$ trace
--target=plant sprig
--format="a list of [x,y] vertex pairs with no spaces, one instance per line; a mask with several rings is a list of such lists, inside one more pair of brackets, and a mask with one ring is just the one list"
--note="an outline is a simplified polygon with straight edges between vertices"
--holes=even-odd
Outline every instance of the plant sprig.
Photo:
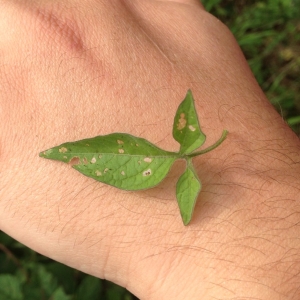
[[72,167],[83,174],[96,180],[124,190],[139,190],[151,188],[157,185],[165,178],[174,162],[178,159],[182,159],[186,160],[186,169],[180,177],[176,185],[176,195],[181,215],[184,225],[188,225],[191,220],[197,198],[201,188],[201,183],[194,168],[192,161],[193,157],[209,152],[219,146],[225,139],[228,133],[225,129],[220,139],[208,148],[196,152],[195,150],[204,144],[206,138],[205,134],[201,130],[191,90],[188,90],[185,98],[179,106],[174,119],[173,130],[173,137],[180,144],[180,148],[179,152],[174,152],[166,151],[156,146],[143,138],[137,137],[124,133],[114,133],[73,142],[68,142],[41,152],[40,157],[61,161],[67,163],[74,160],[78,161]]

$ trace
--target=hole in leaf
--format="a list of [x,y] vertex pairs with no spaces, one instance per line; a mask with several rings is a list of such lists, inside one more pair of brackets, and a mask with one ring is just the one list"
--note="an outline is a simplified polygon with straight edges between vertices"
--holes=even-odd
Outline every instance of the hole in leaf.
[[81,162],[80,161],[79,157],[73,157],[69,162],[69,163],[71,166],[76,165],[77,165]]
[[182,130],[186,125],[187,121],[185,118],[185,114],[183,113],[180,114],[180,119],[178,121],[177,128],[178,130]]

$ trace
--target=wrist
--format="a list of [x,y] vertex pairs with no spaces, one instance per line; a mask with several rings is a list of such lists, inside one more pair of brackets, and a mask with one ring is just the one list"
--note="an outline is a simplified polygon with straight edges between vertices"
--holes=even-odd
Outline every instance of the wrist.
[[[148,289],[144,291],[142,299],[200,299],[235,297],[252,297],[266,300],[288,298],[291,292],[296,293],[298,287],[299,255],[299,243],[297,225],[299,221],[298,177],[299,171],[299,142],[288,129],[285,135],[292,137],[284,140],[280,139],[272,140],[259,138],[257,147],[249,141],[238,142],[233,131],[222,146],[202,157],[196,158],[197,172],[203,184],[203,188],[198,199],[192,223],[187,227],[178,228],[176,224],[167,225],[162,220],[151,234],[152,251],[142,255],[132,269],[137,268],[142,260],[144,274],[139,279],[147,276]],[[168,206],[170,213],[176,213],[176,208]],[[283,124],[282,134],[286,129]],[[283,278],[288,278],[283,285]],[[147,244],[147,239],[142,243]],[[148,272],[151,266],[152,272]],[[134,286],[140,286],[137,282]]]
[[[188,228],[176,229],[170,227],[167,233],[161,230],[152,236],[155,246],[160,249],[142,257],[141,262],[148,261],[149,265],[145,269],[145,274],[149,277],[149,266],[157,272],[153,277],[149,289],[142,299],[197,299],[224,298],[233,296],[242,298],[273,299],[289,299],[291,294],[297,295],[300,265],[299,260],[299,241],[298,237],[299,209],[298,197],[293,188],[285,189],[285,195],[268,190],[251,189],[245,184],[236,188],[227,186],[227,192],[232,192],[231,197],[222,194],[221,190],[210,193],[210,197],[200,197],[196,210],[195,220]],[[201,194],[208,194],[206,189]],[[159,241],[158,236],[164,236]]]

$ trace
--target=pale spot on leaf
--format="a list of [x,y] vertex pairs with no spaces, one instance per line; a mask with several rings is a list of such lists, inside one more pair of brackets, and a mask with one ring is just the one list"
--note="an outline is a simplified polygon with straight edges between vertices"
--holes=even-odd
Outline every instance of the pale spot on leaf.
[[65,153],[69,150],[65,147],[61,147],[59,150],[60,153]]
[[151,169],[149,169],[143,172],[143,176],[150,176],[152,172]]
[[118,149],[118,151],[121,155],[122,154],[124,153],[124,149]]
[[106,167],[104,170],[104,173],[108,173],[106,172],[109,171],[108,167],[107,169]]
[[189,124],[189,128],[191,131],[195,131],[196,129],[194,126],[190,125]]
[[124,171],[123,171],[121,171],[121,175],[123,175],[124,177],[125,173]]
[[96,163],[96,158],[94,156],[91,160],[92,165],[93,164]]
[[98,157],[100,160],[102,157],[101,153]]
[[152,159],[148,157],[146,157],[145,159],[144,157],[144,162],[150,163],[151,161],[152,163]]
[[180,119],[178,121],[177,128],[178,130],[182,130],[186,125],[187,121],[185,118],[185,114],[183,113],[180,114]]
[[120,140],[117,140],[117,142],[119,145],[124,144],[124,141]]
[[102,176],[102,172],[98,170],[95,171],[96,176]]
[[82,160],[83,164],[88,164],[88,161],[86,157],[85,156]]
[[43,155],[46,156],[50,155],[53,151],[53,149],[48,149],[48,150],[43,152]]

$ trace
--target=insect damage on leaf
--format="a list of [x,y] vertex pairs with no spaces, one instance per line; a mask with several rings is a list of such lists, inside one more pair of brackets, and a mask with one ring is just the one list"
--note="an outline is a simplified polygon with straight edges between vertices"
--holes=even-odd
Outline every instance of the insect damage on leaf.
[[205,149],[197,152],[194,151],[204,144],[206,138],[205,134],[201,130],[191,90],[188,90],[185,98],[181,103],[178,108],[174,118],[173,131],[173,137],[180,145],[179,152],[172,152],[161,149],[145,139],[124,133],[115,133],[77,141],[64,143],[60,145],[41,152],[39,157],[70,163],[72,167],[83,174],[96,180],[124,190],[139,190],[151,188],[160,183],[167,175],[174,162],[178,159],[184,159],[187,163],[186,169],[179,179],[176,186],[176,195],[180,212],[184,225],[188,225],[191,220],[197,198],[201,188],[201,183],[192,164],[192,158],[210,151],[219,146],[225,139],[228,132],[224,130],[222,136],[216,143]]
[[185,113],[180,113],[180,117],[177,124],[177,130],[183,130],[181,129],[185,128],[187,122],[185,118]]
[[173,129],[173,136],[175,140],[179,142],[180,146],[180,154],[188,154],[192,152],[201,146],[205,141],[206,137],[201,130],[197,114],[194,103],[194,100],[191,91],[189,90],[184,100],[179,106],[175,115]]

